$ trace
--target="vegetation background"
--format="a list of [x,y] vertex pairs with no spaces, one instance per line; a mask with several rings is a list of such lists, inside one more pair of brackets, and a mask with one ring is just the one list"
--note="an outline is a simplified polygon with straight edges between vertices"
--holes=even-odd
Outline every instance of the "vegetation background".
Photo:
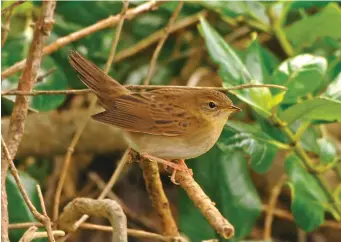
[[[338,241],[341,237],[341,124],[341,8],[339,2],[271,1],[234,2],[220,1],[185,1],[183,6],[159,54],[150,85],[185,85],[189,83],[201,86],[229,87],[244,84],[276,84],[288,87],[287,91],[265,87],[230,91],[227,95],[244,111],[235,115],[227,124],[219,140],[212,150],[200,157],[186,162],[193,170],[195,179],[211,199],[222,214],[235,228],[235,235],[230,241],[272,240],[277,241]],[[21,180],[33,204],[41,211],[36,184],[42,187],[48,215],[52,215],[57,185],[60,179],[67,149],[76,130],[88,115],[87,110],[93,94],[70,94],[64,95],[45,95],[29,96],[29,110],[24,135],[15,159]],[[60,212],[68,202],[77,197],[97,197],[102,188],[97,186],[100,181],[106,183],[114,171],[126,147],[120,132],[90,121],[78,143],[67,171],[59,208]],[[156,8],[125,20],[119,40],[116,55],[108,74],[123,84],[141,85],[145,80],[155,48],[179,2],[163,2]],[[2,132],[6,139],[15,97],[4,94],[9,90],[17,89],[20,72],[3,77],[4,71],[28,56],[33,36],[34,24],[41,11],[41,2],[26,1],[14,8],[10,18],[2,17],[2,38],[7,37],[1,47],[2,92],[1,104]],[[33,90],[64,90],[85,88],[71,68],[67,56],[70,49],[79,51],[101,68],[105,67],[114,36],[113,28],[105,28],[70,43],[43,57]],[[125,166],[112,191],[131,213],[127,226],[160,234],[165,234],[157,213],[152,207],[138,163]],[[53,43],[60,38],[80,30],[112,15],[120,14],[123,4],[118,1],[58,1],[54,15],[54,25],[45,45]],[[162,182],[180,233],[193,241],[213,239],[223,240],[192,202],[182,188],[171,183],[167,172],[160,166]],[[6,182],[9,224],[37,221],[23,199],[12,175],[8,175]],[[68,241],[108,241],[112,234],[101,231],[89,231],[81,229],[71,237]],[[9,229],[10,241],[18,241],[26,229]],[[104,218],[91,218],[92,223],[107,224]],[[129,1],[129,8],[134,8],[146,2]],[[11,5],[12,1],[2,1],[2,10]],[[129,241],[151,241],[147,239],[129,237]],[[10,19],[9,32],[5,27]]]

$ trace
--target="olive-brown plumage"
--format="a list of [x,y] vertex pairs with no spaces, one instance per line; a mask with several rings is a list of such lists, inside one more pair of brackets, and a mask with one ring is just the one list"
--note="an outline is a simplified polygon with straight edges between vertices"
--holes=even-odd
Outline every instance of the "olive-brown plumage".
[[196,90],[192,89],[168,88],[137,92],[130,91],[110,77],[97,67],[82,56],[76,52],[71,52],[69,57],[71,65],[78,73],[83,83],[91,89],[98,97],[105,110],[93,116],[94,119],[103,123],[116,126],[124,130],[128,141],[131,147],[141,153],[150,155],[169,160],[176,159],[187,159],[196,157],[208,151],[216,142],[229,116],[232,112],[240,110],[232,104],[232,102],[227,96],[220,92],[208,89],[200,89]]

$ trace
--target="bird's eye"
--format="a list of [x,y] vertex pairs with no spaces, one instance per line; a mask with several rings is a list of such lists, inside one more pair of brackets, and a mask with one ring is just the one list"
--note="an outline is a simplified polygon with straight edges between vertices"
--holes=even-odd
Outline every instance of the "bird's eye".
[[216,104],[213,102],[209,102],[208,104],[209,108],[213,109],[216,108]]

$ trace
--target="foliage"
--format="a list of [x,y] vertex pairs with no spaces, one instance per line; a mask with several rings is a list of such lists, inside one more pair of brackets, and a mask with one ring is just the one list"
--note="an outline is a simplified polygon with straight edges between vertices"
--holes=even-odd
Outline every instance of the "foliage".
[[[232,240],[237,241],[248,236],[261,214],[262,201],[251,175],[254,171],[264,176],[272,166],[278,151],[286,152],[285,169],[291,194],[291,209],[296,225],[306,231],[313,231],[323,223],[326,213],[337,220],[341,217],[341,210],[329,196],[319,177],[311,169],[321,170],[340,169],[340,153],[335,143],[322,132],[324,123],[341,122],[341,64],[340,41],[341,9],[338,3],[293,1],[289,2],[242,2],[205,1],[201,2],[186,2],[181,13],[181,18],[190,16],[206,8],[215,18],[201,18],[197,28],[191,28],[189,37],[170,36],[162,49],[158,62],[158,67],[151,83],[167,85],[176,78],[190,59],[187,55],[175,58],[175,52],[187,52],[196,40],[204,41],[207,53],[200,64],[217,71],[225,88],[242,84],[276,84],[288,87],[287,91],[265,87],[231,91],[229,95],[237,105],[245,105],[244,116],[235,115],[226,125],[218,142],[209,152],[188,162],[189,167],[193,169],[195,179],[235,227],[236,235]],[[110,28],[77,41],[42,59],[40,76],[55,68],[53,72],[35,85],[34,90],[62,90],[72,88],[84,88],[67,61],[68,49],[76,49],[103,68],[108,55],[113,34]],[[83,3],[73,1],[57,3],[55,23],[49,42],[86,27],[106,17],[120,12],[123,3],[112,1],[95,1]],[[32,2],[22,5],[13,12],[12,29],[1,54],[2,59],[1,66],[3,70],[26,57],[32,36],[31,20],[35,18],[40,5]],[[166,25],[176,5],[170,2],[163,5],[155,12],[148,12],[125,23],[118,47],[118,52],[124,51]],[[184,193],[180,190],[179,203],[179,229],[193,241],[219,237]],[[143,52],[114,64],[109,74],[124,84],[141,84],[147,73],[151,50],[147,48]],[[35,221],[24,204],[10,174],[7,179],[10,222]],[[30,97],[30,107],[43,112],[63,109],[70,102],[64,95],[46,96]],[[223,37],[238,30],[238,22],[242,22],[255,32],[242,36],[244,45],[235,45],[227,42]],[[27,174],[22,173],[23,182],[35,204],[38,205],[35,183]],[[17,87],[19,73],[2,81],[3,91]],[[3,103],[3,116],[11,112],[13,97]],[[318,163],[311,165],[302,153],[317,156]],[[22,230],[10,235],[14,242],[21,236]],[[14,208],[12,201],[17,201]],[[264,41],[268,36],[270,40]]]

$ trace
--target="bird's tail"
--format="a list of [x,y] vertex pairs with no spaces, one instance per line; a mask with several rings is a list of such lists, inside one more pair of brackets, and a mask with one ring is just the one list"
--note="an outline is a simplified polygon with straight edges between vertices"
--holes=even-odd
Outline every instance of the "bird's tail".
[[70,51],[69,58],[69,62],[79,75],[80,78],[85,85],[89,88],[94,91],[94,92],[98,97],[105,108],[110,108],[115,99],[119,96],[129,93],[129,90],[127,89],[105,73],[95,65],[85,58],[82,55],[75,51]]

